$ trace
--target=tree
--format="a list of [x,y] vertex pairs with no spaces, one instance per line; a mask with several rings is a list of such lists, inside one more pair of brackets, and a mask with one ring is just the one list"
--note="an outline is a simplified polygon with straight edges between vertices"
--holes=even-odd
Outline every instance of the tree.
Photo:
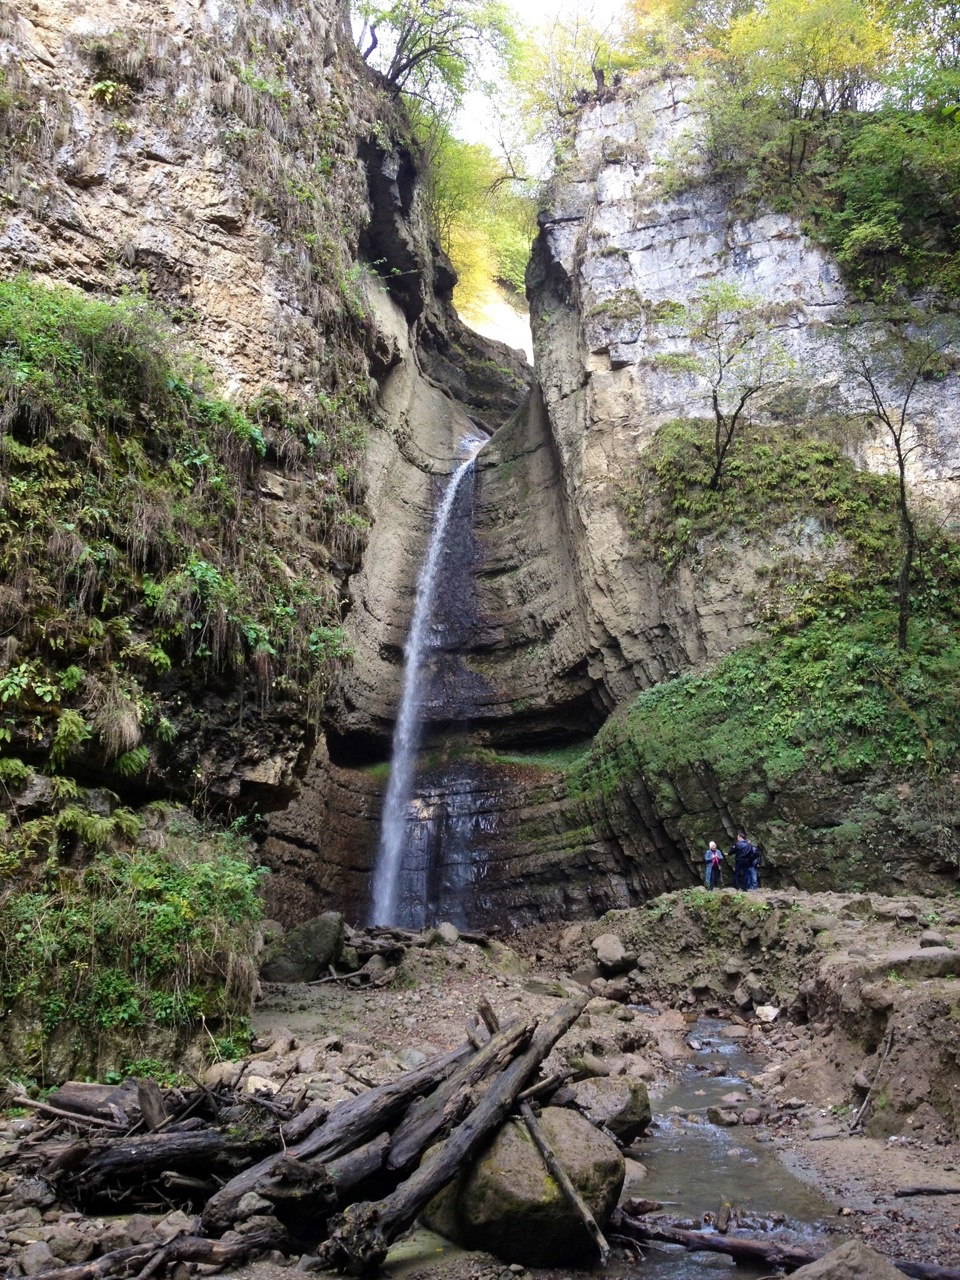
[[440,128],[425,182],[427,202],[440,246],[451,259],[458,276],[454,302],[462,314],[485,304],[498,283],[517,293],[523,293],[525,271],[536,229],[536,207],[534,199],[506,170],[501,159],[482,143],[469,143],[454,137],[446,128]]
[[761,8],[742,15],[731,24],[727,49],[732,58],[738,62],[747,87],[762,96],[773,96],[795,119],[828,118],[839,110],[857,109],[869,89],[876,84],[886,65],[891,49],[891,31],[878,20],[866,0],[771,0]]
[[699,375],[705,381],[714,421],[713,471],[707,487],[718,490],[727,456],[737,434],[745,422],[751,402],[762,393],[771,391],[783,382],[792,366],[785,350],[775,336],[760,300],[745,293],[737,283],[717,282],[700,289],[688,306],[674,308],[666,319],[673,327],[679,322],[689,350],[663,354],[656,361],[660,367]]
[[624,59],[612,40],[610,30],[594,22],[591,5],[576,4],[572,11],[536,29],[520,44],[511,64],[511,78],[520,99],[520,111],[526,123],[528,138],[535,142],[544,138],[559,139],[568,132],[569,122],[577,113],[583,96],[595,91],[621,67]]
[[873,342],[850,342],[852,369],[867,391],[869,405],[862,413],[868,425],[881,427],[893,452],[897,478],[897,505],[903,553],[897,581],[898,621],[898,648],[906,650],[910,610],[910,589],[918,542],[917,528],[909,497],[907,477],[907,461],[922,445],[910,418],[910,404],[921,381],[944,376],[943,355],[954,335],[935,336],[928,331],[915,335],[890,325],[880,339]]
[[497,0],[395,0],[391,3],[362,0],[356,10],[362,22],[359,44],[363,58],[377,68],[393,91],[426,102],[433,110],[447,114],[459,106],[469,85],[479,80],[482,67],[491,72],[496,64],[506,57],[516,36],[507,5]]

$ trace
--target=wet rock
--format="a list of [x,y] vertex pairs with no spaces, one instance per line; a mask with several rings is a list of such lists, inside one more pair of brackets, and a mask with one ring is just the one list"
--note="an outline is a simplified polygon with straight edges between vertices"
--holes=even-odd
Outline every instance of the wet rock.
[[710,1106],[707,1111],[707,1117],[710,1123],[720,1126],[727,1127],[732,1127],[738,1125],[741,1120],[737,1111],[729,1108]]
[[638,1192],[648,1175],[647,1167],[641,1162],[631,1159],[625,1159],[625,1172],[623,1186],[619,1202],[623,1203],[625,1199],[638,1196]]
[[[521,1122],[505,1124],[491,1145],[470,1170],[432,1201],[423,1218],[430,1228],[467,1247],[486,1249],[505,1261],[527,1266],[554,1266],[592,1258],[594,1246],[544,1165],[541,1157]],[[615,1144],[575,1112],[546,1107],[540,1117],[544,1133],[602,1227],[617,1203],[624,1177],[625,1163]]]
[[761,1123],[763,1119],[763,1113],[758,1107],[748,1107],[740,1112],[740,1121],[742,1125],[753,1126]]
[[748,1028],[737,1025],[731,1025],[723,1028],[720,1033],[722,1039],[734,1041],[740,1041],[749,1038],[749,1032]]
[[344,924],[343,916],[336,912],[328,912],[303,923],[268,945],[260,964],[260,976],[264,981],[285,982],[302,982],[313,981],[337,959],[343,942]]
[[794,1280],[902,1280],[902,1273],[884,1257],[871,1249],[861,1239],[853,1239],[814,1262],[792,1273]]
[[619,1140],[628,1144],[641,1135],[649,1125],[651,1118],[650,1103],[646,1088],[642,1081],[622,1076],[582,1080],[572,1085],[576,1107],[594,1124],[604,1126]]

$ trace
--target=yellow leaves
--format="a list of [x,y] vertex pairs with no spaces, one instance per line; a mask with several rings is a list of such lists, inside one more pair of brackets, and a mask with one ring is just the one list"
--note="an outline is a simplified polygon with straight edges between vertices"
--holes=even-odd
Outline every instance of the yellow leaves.
[[493,287],[496,267],[489,236],[482,225],[470,224],[465,220],[456,219],[449,227],[449,254],[458,276],[454,299],[457,309],[469,322],[471,313],[483,305]]
[[892,51],[892,34],[865,0],[772,0],[762,8],[742,15],[731,24],[727,51],[742,63],[746,87],[761,93],[772,93],[785,99],[796,116],[831,115],[837,110],[856,108],[883,71]]

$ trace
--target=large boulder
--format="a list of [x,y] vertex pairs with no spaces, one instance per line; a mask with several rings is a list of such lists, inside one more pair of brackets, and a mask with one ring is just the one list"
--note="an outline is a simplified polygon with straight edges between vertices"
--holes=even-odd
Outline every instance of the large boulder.
[[[548,1171],[523,1122],[512,1121],[505,1124],[483,1156],[432,1201],[423,1217],[428,1227],[466,1247],[487,1250],[508,1263],[547,1267],[592,1260],[596,1250],[580,1221]],[[545,1108],[539,1119],[545,1136],[602,1228],[616,1204],[624,1181],[625,1162],[615,1144],[576,1112],[560,1108]]]
[[593,1125],[602,1125],[623,1143],[629,1144],[643,1133],[651,1122],[651,1108],[647,1090],[643,1081],[625,1076],[589,1077],[573,1085],[574,1104]]
[[793,1280],[902,1280],[902,1273],[890,1262],[859,1239],[853,1239],[814,1262],[803,1267],[793,1273]]
[[294,983],[314,981],[338,958],[343,944],[344,930],[343,916],[335,912],[328,912],[303,923],[271,942],[264,951],[259,968],[260,977],[265,981]]

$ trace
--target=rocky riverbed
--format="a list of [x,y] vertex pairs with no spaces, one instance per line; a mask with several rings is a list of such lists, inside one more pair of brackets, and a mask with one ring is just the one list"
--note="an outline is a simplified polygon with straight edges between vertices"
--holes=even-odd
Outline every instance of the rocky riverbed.
[[[960,995],[960,910],[951,899],[887,899],[876,895],[712,894],[693,889],[584,925],[536,926],[503,941],[466,942],[447,929],[370,982],[360,976],[321,983],[264,983],[255,1018],[257,1040],[250,1058],[211,1065],[204,1083],[261,1098],[332,1105],[358,1095],[464,1041],[465,1022],[486,996],[501,1018],[545,1018],[584,986],[594,992],[584,1014],[557,1045],[541,1070],[575,1069],[579,1075],[623,1086],[644,1085],[654,1099],[654,1124],[628,1148],[624,1198],[652,1199],[652,1220],[695,1228],[729,1214],[733,1234],[781,1233],[801,1203],[793,1184],[778,1197],[781,1167],[816,1190],[821,1208],[793,1226],[817,1253],[855,1234],[890,1258],[960,1266],[960,1154],[955,1107],[960,1075],[954,1050]],[[21,1115],[5,1120],[0,1133],[0,1274],[33,1275],[93,1259],[108,1249],[194,1227],[189,1214],[136,1213],[126,1217],[82,1217],[43,1190],[17,1184],[13,1157],[21,1144],[35,1142],[43,1120]],[[391,1253],[391,1275],[508,1278],[526,1269],[513,1258],[463,1252],[420,1230]],[[705,1187],[679,1207],[660,1189],[667,1168],[681,1185]],[[591,1112],[590,1088],[576,1085],[565,1099],[595,1122],[610,1122],[610,1115]],[[292,1260],[279,1252],[251,1265],[258,1274]],[[704,1150],[717,1153],[714,1170],[691,1169]],[[897,1195],[908,1188],[951,1188],[957,1193]],[[694,1256],[683,1275],[710,1275]],[[710,1139],[704,1148],[692,1142],[697,1128]],[[757,1195],[757,1162],[768,1185]],[[179,1263],[180,1280],[197,1264]]]

